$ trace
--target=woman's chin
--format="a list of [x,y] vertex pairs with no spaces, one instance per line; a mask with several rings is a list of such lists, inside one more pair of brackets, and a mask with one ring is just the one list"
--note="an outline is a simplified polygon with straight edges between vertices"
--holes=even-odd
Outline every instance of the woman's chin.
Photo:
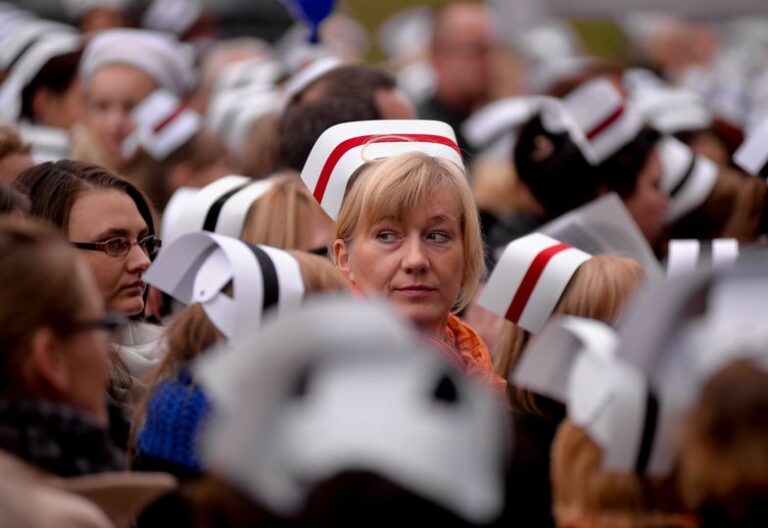
[[142,314],[144,309],[144,302],[143,297],[135,297],[129,298],[121,299],[109,306],[110,311],[117,312],[128,317],[130,317]]

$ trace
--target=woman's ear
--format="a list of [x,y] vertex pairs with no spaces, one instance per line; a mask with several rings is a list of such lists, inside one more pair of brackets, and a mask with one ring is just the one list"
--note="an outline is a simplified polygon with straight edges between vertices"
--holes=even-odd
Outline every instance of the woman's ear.
[[333,260],[336,266],[345,276],[350,281],[354,282],[354,279],[349,267],[349,248],[347,242],[341,239],[337,239],[332,243]]
[[33,335],[30,344],[30,351],[25,371],[29,379],[25,380],[29,384],[31,389],[44,393],[52,391],[55,395],[65,394],[69,389],[70,381],[70,374],[60,344],[60,340],[51,328],[40,328]]

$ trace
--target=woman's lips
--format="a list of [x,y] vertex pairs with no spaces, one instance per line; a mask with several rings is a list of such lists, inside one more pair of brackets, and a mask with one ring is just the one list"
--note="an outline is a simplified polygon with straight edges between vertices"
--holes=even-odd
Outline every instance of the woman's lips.
[[122,287],[121,289],[122,291],[133,292],[134,290],[142,294],[146,286],[143,281],[138,281],[133,283],[132,283]]
[[401,287],[394,290],[398,295],[404,296],[410,298],[421,298],[426,297],[430,295],[436,291],[436,288],[430,286],[422,285],[411,285],[409,286]]

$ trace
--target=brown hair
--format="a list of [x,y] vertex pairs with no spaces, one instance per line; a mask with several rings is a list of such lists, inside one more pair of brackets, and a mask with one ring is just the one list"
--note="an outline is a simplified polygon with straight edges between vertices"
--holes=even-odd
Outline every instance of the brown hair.
[[200,172],[222,160],[227,159],[228,155],[225,145],[216,135],[203,129],[197,133],[163,160],[157,160],[141,148],[128,160],[122,172],[126,177],[149,196],[154,207],[159,211],[163,211],[173,192],[172,183],[169,178],[172,169],[185,162],[194,174]]
[[252,204],[248,212],[240,238],[245,241],[254,244],[262,244],[285,249],[311,250],[316,248],[310,247],[310,218],[320,218],[327,223],[329,237],[333,226],[332,221],[327,216],[307,188],[299,178],[291,173],[285,173],[274,178],[275,183],[269,191]]
[[565,418],[558,429],[552,448],[551,476],[553,493],[553,510],[558,526],[588,526],[599,528],[669,528],[693,526],[692,517],[683,507],[675,489],[674,477],[661,478],[639,477],[630,473],[612,472],[602,468],[602,451],[585,430]]
[[768,500],[768,412],[768,371],[742,359],[722,369],[707,382],[696,405],[684,427],[681,450],[679,479],[682,495],[688,506],[699,513],[705,526],[764,526],[766,522],[765,504]]
[[16,129],[10,125],[0,123],[0,159],[13,154],[29,154],[31,149],[29,144],[24,142]]
[[30,202],[27,196],[26,196],[17,190],[0,182],[0,215],[15,213],[20,213],[25,214],[29,213],[30,207]]
[[[633,259],[615,255],[598,255],[584,262],[572,277],[552,314],[562,314],[589,318],[611,323],[619,314],[624,304],[639,285],[644,273],[639,263]],[[499,336],[498,347],[499,353],[495,362],[495,372],[505,380],[514,369],[531,337],[531,333],[505,320]],[[524,389],[510,386],[511,398],[514,406],[530,412],[537,412],[532,393]]]
[[55,162],[46,162],[35,166],[21,173],[14,183],[15,187],[27,194],[31,202],[30,216],[42,218],[57,226],[63,234],[67,232],[71,210],[81,193],[92,190],[115,190],[125,193],[132,199],[148,228],[148,235],[155,235],[155,226],[152,210],[144,194],[131,183],[98,166],[70,160],[62,160]]
[[23,390],[16,385],[22,377],[18,373],[18,364],[36,328],[47,326],[58,332],[65,332],[84,300],[79,281],[75,280],[79,256],[76,251],[51,228],[35,221],[18,217],[7,216],[0,219],[0,282],[3,286],[0,290],[0,356],[2,363],[0,371],[0,395]]
[[464,259],[464,268],[461,291],[454,305],[456,311],[466,307],[472,299],[485,272],[485,266],[478,211],[468,184],[465,171],[450,162],[418,152],[410,152],[383,160],[370,162],[361,168],[343,201],[336,224],[335,237],[350,245],[361,226],[369,226],[389,215],[400,220],[440,193],[450,193],[458,198],[461,210],[460,220]]

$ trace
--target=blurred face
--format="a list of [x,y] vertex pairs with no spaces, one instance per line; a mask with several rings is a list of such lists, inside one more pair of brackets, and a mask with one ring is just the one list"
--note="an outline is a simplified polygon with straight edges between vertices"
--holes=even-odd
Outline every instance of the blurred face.
[[662,167],[658,153],[654,152],[648,159],[638,178],[635,190],[630,196],[624,198],[625,205],[640,229],[647,239],[652,245],[661,237],[664,227],[664,218],[670,202],[669,196],[659,188],[662,177]]
[[[110,376],[108,353],[108,334],[103,330],[94,328],[81,330],[62,337],[59,343],[66,372],[66,384],[62,398],[66,403],[96,416],[103,425],[107,426],[107,417],[106,390]],[[78,262],[78,274],[74,279],[81,284],[78,290],[82,293],[83,302],[74,319],[74,323],[87,323],[101,319],[104,315],[104,304],[90,270],[85,262]]]
[[104,242],[113,238],[124,237],[134,243],[126,256],[119,257],[111,256],[101,251],[93,250],[79,250],[91,267],[98,287],[108,309],[129,316],[141,313],[144,307],[143,295],[146,286],[142,280],[143,274],[150,265],[150,258],[136,242],[148,235],[148,227],[132,199],[125,193],[115,190],[93,190],[81,194],[76,200],[70,214],[68,229],[68,239],[73,242]]
[[437,335],[442,335],[451,309],[460,293],[464,269],[464,256],[461,223],[461,209],[458,197],[445,193],[426,200],[402,220],[384,218],[369,226],[359,226],[349,244],[338,238],[334,243],[333,250],[338,266],[348,279],[367,294],[383,295],[395,304],[405,316],[424,329]]
[[137,68],[122,64],[113,64],[100,67],[94,74],[86,91],[86,122],[94,137],[101,141],[109,156],[117,160],[123,160],[120,148],[123,141],[134,128],[130,114],[133,108],[153,91],[157,86],[151,77]]

